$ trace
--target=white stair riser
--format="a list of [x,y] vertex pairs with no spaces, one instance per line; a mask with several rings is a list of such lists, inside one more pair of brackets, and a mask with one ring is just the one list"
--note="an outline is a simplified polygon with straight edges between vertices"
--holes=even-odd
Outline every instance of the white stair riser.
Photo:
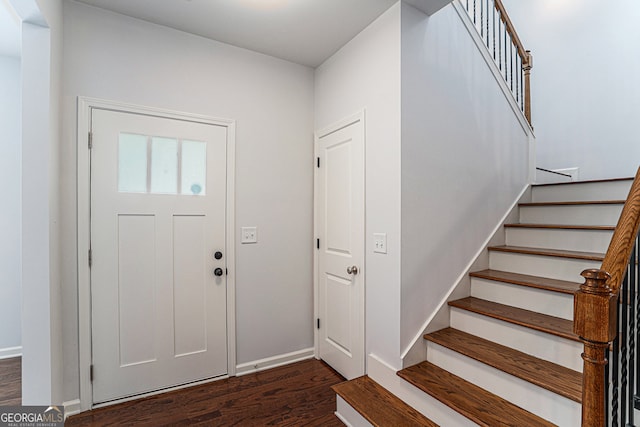
[[512,246],[518,246],[592,252],[596,252],[605,253],[612,237],[614,231],[591,230],[549,229],[506,227],[506,244]]
[[615,181],[613,182],[587,183],[545,186],[534,186],[532,192],[532,198],[534,202],[565,201],[580,201],[603,200],[626,200],[631,186],[631,181]]
[[605,205],[567,205],[535,206],[522,206],[519,208],[520,218],[520,223],[545,224],[574,225],[594,225],[615,226],[619,219],[622,209],[622,205],[614,204],[616,205],[603,204]]
[[335,414],[344,424],[350,427],[373,427],[373,425],[366,420],[363,416],[338,395],[336,395],[336,410]]
[[408,387],[414,388],[409,399],[398,396],[412,407],[435,423],[441,426],[472,427],[476,427],[479,425],[463,415],[421,390],[407,382]]
[[517,273],[583,283],[584,279],[580,274],[583,270],[593,268],[601,268],[601,261],[591,261],[557,257],[532,255],[494,251],[490,251],[490,269]]
[[515,349],[542,359],[582,372],[582,362],[581,355],[583,348],[581,343],[499,320],[453,307],[451,307],[450,317],[451,327]]
[[481,299],[532,311],[569,320],[573,320],[573,295],[555,292],[523,286],[476,278],[471,278],[471,296]]
[[521,379],[489,366],[433,342],[427,342],[427,357],[428,361],[492,393],[497,395],[526,410],[559,426],[581,426],[581,405],[578,403]]

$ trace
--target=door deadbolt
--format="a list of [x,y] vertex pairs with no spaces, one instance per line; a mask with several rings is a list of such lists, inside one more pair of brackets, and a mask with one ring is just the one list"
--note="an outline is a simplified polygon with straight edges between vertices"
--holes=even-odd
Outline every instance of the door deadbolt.
[[216,251],[214,255],[214,257],[216,260],[220,260],[223,256],[222,252],[218,251]]

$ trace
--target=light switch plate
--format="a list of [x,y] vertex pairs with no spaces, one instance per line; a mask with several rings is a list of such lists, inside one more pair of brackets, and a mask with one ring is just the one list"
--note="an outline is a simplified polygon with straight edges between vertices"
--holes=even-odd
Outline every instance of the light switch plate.
[[241,230],[241,242],[242,244],[251,243],[257,243],[257,227],[242,227]]
[[374,253],[378,253],[385,254],[387,253],[387,240],[386,233],[375,233],[373,234],[374,240]]

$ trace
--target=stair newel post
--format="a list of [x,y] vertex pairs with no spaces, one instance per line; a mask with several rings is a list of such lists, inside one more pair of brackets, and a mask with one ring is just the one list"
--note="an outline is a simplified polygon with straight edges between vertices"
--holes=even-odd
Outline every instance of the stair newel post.
[[531,71],[533,67],[533,57],[530,50],[526,50],[526,57],[522,59],[525,60],[523,67],[524,75],[524,113],[527,120],[532,127],[531,100]]
[[610,342],[614,340],[616,332],[617,298],[607,283],[610,276],[606,271],[595,269],[587,269],[580,274],[586,279],[574,296],[574,331],[580,338],[584,345],[583,360],[582,426],[597,427],[604,427],[606,423],[605,398],[605,388],[607,384],[605,380],[606,350]]

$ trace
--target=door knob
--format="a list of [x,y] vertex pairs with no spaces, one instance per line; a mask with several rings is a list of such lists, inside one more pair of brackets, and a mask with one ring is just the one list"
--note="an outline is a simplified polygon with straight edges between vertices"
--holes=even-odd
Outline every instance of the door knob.
[[352,274],[354,275],[358,274],[358,267],[356,266],[349,266],[351,267],[347,267],[347,272],[348,274]]
[[223,271],[222,268],[216,268],[214,271],[214,275],[217,276],[221,276],[223,275]]

